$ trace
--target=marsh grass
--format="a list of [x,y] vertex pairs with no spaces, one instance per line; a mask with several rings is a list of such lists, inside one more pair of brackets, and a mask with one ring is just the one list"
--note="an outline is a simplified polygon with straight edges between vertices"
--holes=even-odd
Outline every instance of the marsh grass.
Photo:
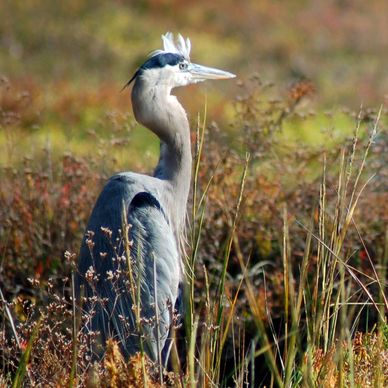
[[[86,160],[69,155],[37,165],[28,161],[16,168],[3,168],[0,198],[2,223],[0,227],[1,291],[1,383],[16,386],[48,385],[102,387],[141,386],[319,386],[386,386],[388,382],[388,341],[386,279],[388,260],[386,218],[387,203],[384,185],[384,167],[387,113],[384,109],[356,115],[353,137],[342,139],[338,146],[309,148],[278,142],[284,134],[286,124],[300,119],[299,104],[311,91],[309,84],[292,87],[286,99],[275,102],[265,95],[268,85],[260,91],[244,89],[236,107],[238,113],[233,127],[243,133],[241,143],[247,145],[242,153],[231,148],[223,132],[213,122],[209,127],[206,111],[198,118],[194,154],[193,189],[185,260],[187,281],[185,299],[184,333],[176,331],[170,373],[149,361],[142,352],[125,361],[116,342],[109,341],[102,361],[94,361],[90,356],[90,348],[97,340],[97,334],[84,332],[83,328],[90,316],[77,316],[74,294],[74,263],[85,224],[88,214],[105,174],[100,172],[100,160]],[[128,226],[124,222],[122,239],[129,259],[131,243],[128,239]],[[131,261],[126,261],[127,275],[131,274]],[[133,300],[137,300],[136,286],[131,290]],[[18,106],[22,120],[23,107]]]

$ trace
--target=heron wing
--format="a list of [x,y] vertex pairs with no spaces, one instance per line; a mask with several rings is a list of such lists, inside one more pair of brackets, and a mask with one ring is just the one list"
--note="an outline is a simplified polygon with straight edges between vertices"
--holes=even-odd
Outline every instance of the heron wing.
[[[93,231],[94,235],[82,244],[79,263],[79,284],[84,285],[84,293],[87,298],[84,308],[92,316],[88,326],[91,331],[99,331],[103,348],[107,338],[112,337],[119,341],[125,354],[132,354],[142,349],[154,360],[158,359],[158,354],[165,344],[172,321],[171,312],[177,298],[180,278],[179,253],[172,228],[161,203],[157,198],[159,187],[151,184],[147,189],[142,176],[139,184],[136,173],[113,177],[107,184],[99,197],[91,216],[87,230]],[[129,228],[128,238],[123,234],[127,224]],[[129,277],[128,262],[133,276]],[[97,278],[92,278],[91,273]]]

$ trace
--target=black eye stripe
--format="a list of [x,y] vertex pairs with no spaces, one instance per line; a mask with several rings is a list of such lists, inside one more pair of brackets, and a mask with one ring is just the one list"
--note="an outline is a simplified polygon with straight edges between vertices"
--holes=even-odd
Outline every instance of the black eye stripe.
[[141,69],[146,69],[161,68],[167,65],[175,66],[179,63],[181,63],[184,59],[182,55],[171,53],[161,53],[163,54],[158,54],[152,57],[145,62],[141,67]]
[[185,64],[185,68],[187,68],[187,63],[185,59],[182,55],[173,53],[160,53],[150,58],[141,66],[139,68],[130,80],[125,86],[126,87],[140,75],[143,74],[143,70],[162,68],[168,65],[175,66],[179,64],[179,67],[182,71],[181,64]]

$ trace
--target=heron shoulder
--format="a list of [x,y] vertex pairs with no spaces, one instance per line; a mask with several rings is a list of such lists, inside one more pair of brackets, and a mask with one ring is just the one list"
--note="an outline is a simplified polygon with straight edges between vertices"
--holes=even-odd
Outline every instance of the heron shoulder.
[[148,193],[154,197],[160,204],[163,208],[165,195],[171,191],[170,185],[166,181],[152,176],[129,172],[122,172],[111,177],[106,184],[102,192],[107,191],[111,194],[116,193],[124,197],[126,205],[128,206],[136,195],[143,192]]

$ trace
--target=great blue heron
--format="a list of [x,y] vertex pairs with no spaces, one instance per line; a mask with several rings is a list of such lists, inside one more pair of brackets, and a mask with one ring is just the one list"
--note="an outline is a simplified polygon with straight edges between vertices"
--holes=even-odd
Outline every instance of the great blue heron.
[[200,82],[209,79],[224,79],[236,77],[231,73],[191,63],[189,55],[191,47],[190,40],[179,35],[176,42],[171,32],[161,36],[165,49],[152,52],[148,59],[136,72],[126,86],[134,82],[132,93],[132,105],[136,120],[156,134],[161,141],[159,161],[152,177],[131,172],[120,173],[110,178],[96,202],[87,227],[87,236],[82,243],[78,267],[78,281],[80,293],[84,296],[82,306],[91,317],[86,327],[91,331],[100,333],[100,345],[104,346],[106,339],[113,337],[119,342],[125,355],[130,355],[142,349],[154,361],[166,361],[167,338],[173,321],[172,312],[177,301],[179,290],[184,274],[180,243],[185,225],[186,210],[190,186],[192,163],[189,123],[185,111],[171,91],[173,88]]

